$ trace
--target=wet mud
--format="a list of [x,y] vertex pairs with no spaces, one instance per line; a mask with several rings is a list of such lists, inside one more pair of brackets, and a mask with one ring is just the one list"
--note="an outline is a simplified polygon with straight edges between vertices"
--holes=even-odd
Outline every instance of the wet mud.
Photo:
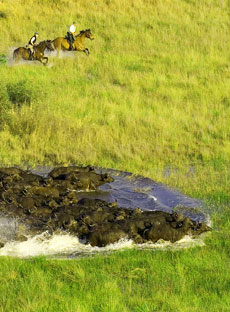
[[[71,166],[67,167],[58,167],[48,171],[26,171],[19,168],[0,168],[0,247],[10,240],[23,241],[28,239],[28,235],[35,235],[45,232],[52,234],[60,231],[64,231],[78,237],[83,243],[101,247],[114,243],[123,238],[131,239],[137,244],[142,244],[148,242],[156,242],[161,239],[172,242],[182,239],[185,235],[196,236],[211,229],[202,218],[202,214],[197,214],[189,215],[186,210],[181,209],[182,213],[171,210],[176,206],[181,195],[176,192],[172,193],[171,199],[167,203],[167,198],[159,203],[159,198],[164,189],[162,185],[156,185],[152,188],[151,180],[137,177],[133,183],[129,174],[91,167]],[[194,203],[191,199],[184,197],[191,209]],[[142,183],[137,183],[140,178]]]

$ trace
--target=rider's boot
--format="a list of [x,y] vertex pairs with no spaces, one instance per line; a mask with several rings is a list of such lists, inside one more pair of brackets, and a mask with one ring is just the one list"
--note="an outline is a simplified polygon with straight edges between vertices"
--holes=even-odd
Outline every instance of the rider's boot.
[[69,44],[70,45],[69,50],[71,51],[75,50],[73,48],[73,44],[71,40]]
[[70,46],[70,51],[74,51],[73,44],[75,40],[73,34],[70,34],[69,38]]
[[30,49],[29,50],[30,55],[29,59],[32,60],[33,60],[33,56],[34,52]]

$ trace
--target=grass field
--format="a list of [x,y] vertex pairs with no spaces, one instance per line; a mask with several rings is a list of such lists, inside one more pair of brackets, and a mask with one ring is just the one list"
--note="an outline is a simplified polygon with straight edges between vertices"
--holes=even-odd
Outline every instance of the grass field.
[[[131,0],[125,1],[95,0],[68,0],[0,0],[0,164],[7,166],[14,165],[25,166],[68,164],[87,164],[124,170],[143,175],[177,188],[188,195],[203,199],[208,205],[212,218],[214,231],[205,240],[206,246],[177,252],[167,251],[142,251],[130,250],[105,256],[69,261],[57,261],[38,258],[29,261],[7,258],[0,258],[0,311],[130,311],[134,312],[171,311],[191,312],[202,311],[230,311],[230,266],[229,259],[230,235],[229,196],[230,174],[230,43],[230,3],[226,0]],[[73,57],[49,58],[49,66],[23,64],[16,66],[6,63],[6,57],[11,60],[13,48],[25,45],[35,31],[39,32],[39,40],[52,39],[64,35],[73,21],[77,22],[78,30],[90,28],[95,37],[94,41],[85,42],[91,53],[89,58],[79,52]]]

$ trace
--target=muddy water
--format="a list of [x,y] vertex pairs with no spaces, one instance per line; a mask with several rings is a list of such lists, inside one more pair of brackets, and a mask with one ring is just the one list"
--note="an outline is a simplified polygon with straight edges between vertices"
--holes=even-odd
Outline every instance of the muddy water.
[[79,198],[96,198],[111,202],[117,201],[118,205],[119,206],[131,209],[140,208],[143,210],[171,212],[176,211],[180,212],[189,217],[195,221],[209,223],[209,217],[206,211],[205,206],[202,201],[190,197],[170,188],[163,184],[154,181],[148,178],[141,176],[136,176],[129,172],[127,172],[110,169],[95,168],[97,173],[109,173],[115,180],[114,182],[100,186],[98,191],[92,192],[83,192],[78,195]]
[[15,233],[18,227],[18,223],[16,219],[14,218],[7,217],[3,216],[0,215],[0,237],[2,242],[10,241],[14,240],[15,236]]
[[[111,169],[107,169],[98,167],[94,167],[95,172],[100,173],[107,173],[114,178],[114,182],[105,184],[99,187],[98,190],[91,192],[78,192],[78,199],[85,198],[100,199],[109,202],[117,201],[118,206],[130,209],[141,208],[144,212],[145,210],[152,211],[162,211],[171,213],[173,211],[180,212],[189,217],[195,221],[209,223],[210,219],[204,204],[201,200],[195,199],[183,194],[182,193],[163,184],[155,182],[149,178],[144,177],[140,175],[135,175],[129,172]],[[46,177],[52,168],[46,167],[39,167],[31,172],[35,173]]]
[[[181,212],[195,221],[201,222],[210,223],[208,214],[206,213],[204,204],[200,201],[189,197],[160,183],[157,183],[150,179],[140,176],[135,176],[131,173],[110,169],[94,168],[96,173],[108,173],[114,178],[114,182],[103,184],[98,190],[89,192],[78,192],[79,201],[82,198],[101,199],[110,202],[117,201],[118,206],[131,209],[140,208],[144,211],[162,211],[170,213],[175,210]],[[123,238],[119,242],[103,247],[93,247],[78,239],[77,237],[65,232],[60,231],[52,234],[46,232],[32,236],[28,236],[26,241],[15,241],[14,238],[19,225],[17,219],[2,216],[0,219],[0,236],[5,243],[4,247],[0,249],[0,255],[4,255],[20,257],[28,257],[41,255],[45,255],[53,257],[70,258],[114,251],[128,248],[149,249],[174,249],[191,247],[204,244],[201,236],[196,238],[192,238],[188,236],[174,243],[166,242],[161,240],[156,243],[135,244],[132,240]],[[42,167],[32,171],[46,177],[52,168],[46,168]]]

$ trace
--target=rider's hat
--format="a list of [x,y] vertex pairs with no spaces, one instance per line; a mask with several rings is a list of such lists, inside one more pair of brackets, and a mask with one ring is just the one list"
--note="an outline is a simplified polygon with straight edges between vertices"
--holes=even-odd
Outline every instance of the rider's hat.
[[35,32],[34,35],[38,35],[38,32]]

